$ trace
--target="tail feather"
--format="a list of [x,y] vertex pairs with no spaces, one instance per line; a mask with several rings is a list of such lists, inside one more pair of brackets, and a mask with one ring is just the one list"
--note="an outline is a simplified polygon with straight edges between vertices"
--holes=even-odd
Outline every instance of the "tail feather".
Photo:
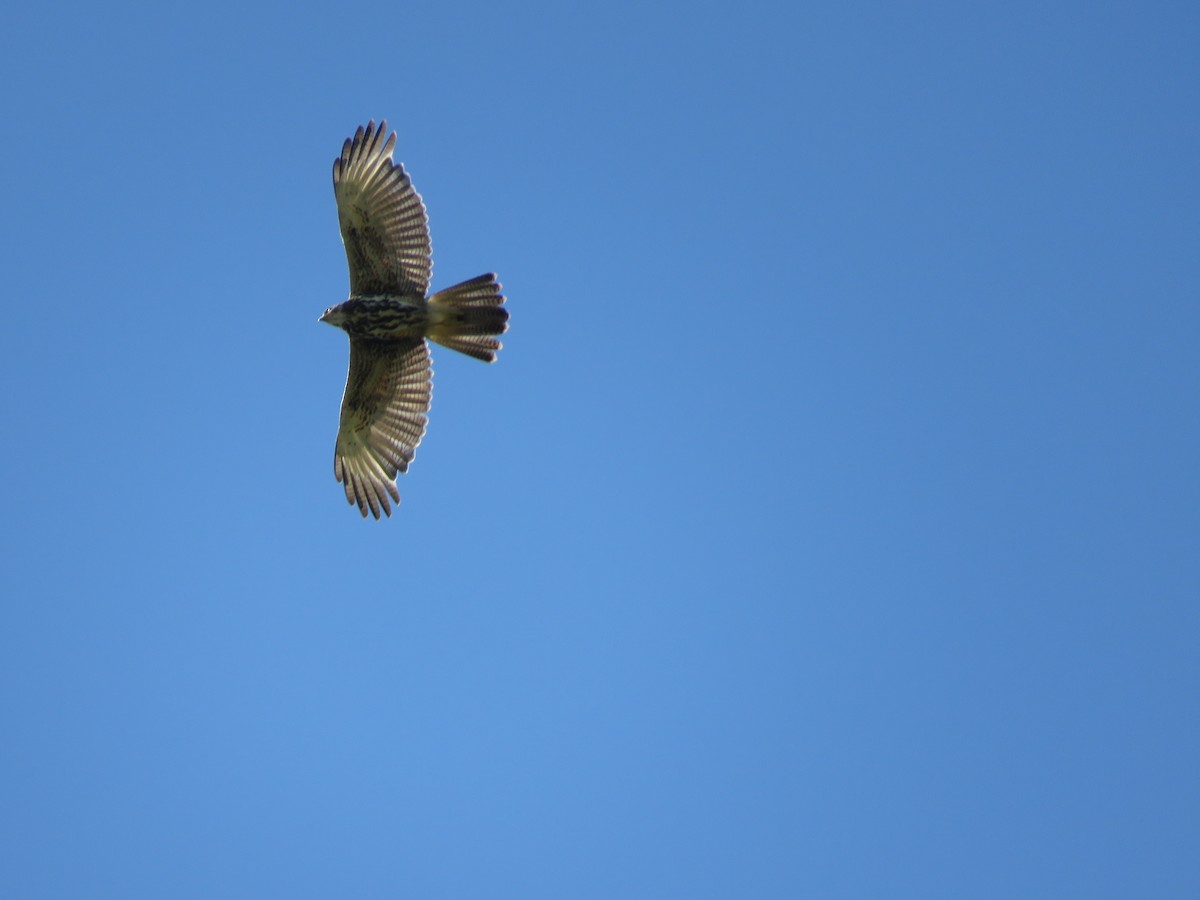
[[490,272],[433,294],[428,299],[430,320],[428,337],[439,344],[487,362],[493,362],[502,344],[493,336],[506,332],[509,315],[503,304],[506,298],[500,293],[502,286]]

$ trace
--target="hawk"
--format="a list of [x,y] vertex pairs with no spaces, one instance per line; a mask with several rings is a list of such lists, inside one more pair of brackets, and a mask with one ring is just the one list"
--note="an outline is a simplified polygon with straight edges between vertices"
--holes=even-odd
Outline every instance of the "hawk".
[[429,295],[428,290],[432,271],[431,244],[425,207],[402,165],[391,160],[397,135],[388,133],[386,120],[376,128],[373,120],[347,140],[333,166],[334,191],[350,277],[349,299],[326,310],[319,320],[343,329],[349,335],[350,359],[335,450],[334,473],[351,505],[357,504],[362,516],[392,515],[390,501],[401,502],[395,482],[398,472],[406,472],[426,429],[432,390],[432,369],[427,339],[486,362],[493,362],[501,345],[495,336],[506,332],[508,315],[495,273],[485,274]]

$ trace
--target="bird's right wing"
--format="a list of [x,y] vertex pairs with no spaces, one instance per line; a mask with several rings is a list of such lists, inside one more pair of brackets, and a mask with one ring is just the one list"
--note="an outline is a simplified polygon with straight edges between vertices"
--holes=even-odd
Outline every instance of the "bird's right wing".
[[339,429],[335,451],[335,476],[344,486],[348,503],[357,504],[364,518],[369,510],[379,520],[381,511],[390,517],[391,511],[388,496],[399,505],[400,497],[394,481],[398,472],[406,472],[425,431],[432,390],[432,370],[427,344],[422,338],[399,341],[378,341],[351,337],[350,343],[350,365],[342,404]]
[[351,295],[403,294],[424,297],[428,290],[432,269],[431,244],[425,207],[402,166],[391,161],[396,137],[394,132],[384,140],[388,124],[382,120],[377,130],[373,121],[364,128],[360,126],[352,139],[346,139],[341,155],[333,164],[333,179],[341,232],[348,260]]

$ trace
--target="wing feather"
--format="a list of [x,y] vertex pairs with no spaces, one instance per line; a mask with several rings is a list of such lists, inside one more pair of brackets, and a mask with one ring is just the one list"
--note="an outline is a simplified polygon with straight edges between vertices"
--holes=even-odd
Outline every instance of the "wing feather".
[[406,472],[425,431],[432,390],[432,372],[427,343],[422,339],[379,341],[352,337],[350,341],[350,362],[335,451],[334,477],[343,484],[348,502],[357,505],[364,518],[369,512],[377,519],[392,512],[389,498],[399,505],[400,497],[395,482],[398,473]]
[[365,128],[360,125],[353,138],[345,140],[342,154],[333,163],[333,177],[340,227],[348,261],[351,295],[396,294],[426,296],[432,269],[431,244],[425,207],[403,167],[392,160],[396,137],[394,131],[384,140],[388,124],[383,120],[376,129],[373,120]]

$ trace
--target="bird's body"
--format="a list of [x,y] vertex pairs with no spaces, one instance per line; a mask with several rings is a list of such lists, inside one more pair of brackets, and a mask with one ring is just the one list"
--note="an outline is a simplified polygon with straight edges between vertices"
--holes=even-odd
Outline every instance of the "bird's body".
[[372,122],[347,141],[334,165],[334,184],[342,235],[350,270],[350,298],[326,310],[320,320],[345,330],[350,338],[350,362],[335,453],[335,476],[344,486],[348,503],[357,504],[363,516],[392,513],[389,500],[400,503],[394,479],[406,470],[425,431],[432,387],[432,374],[426,338],[490,363],[501,346],[495,336],[506,331],[508,315],[497,279],[489,273],[427,296],[433,262],[424,206],[401,165],[392,162],[395,133],[384,140],[386,121],[377,130]]
[[352,337],[374,339],[394,339],[404,337],[425,337],[428,321],[426,298],[374,295],[376,296],[353,297],[333,308],[322,316],[322,320],[341,328]]

